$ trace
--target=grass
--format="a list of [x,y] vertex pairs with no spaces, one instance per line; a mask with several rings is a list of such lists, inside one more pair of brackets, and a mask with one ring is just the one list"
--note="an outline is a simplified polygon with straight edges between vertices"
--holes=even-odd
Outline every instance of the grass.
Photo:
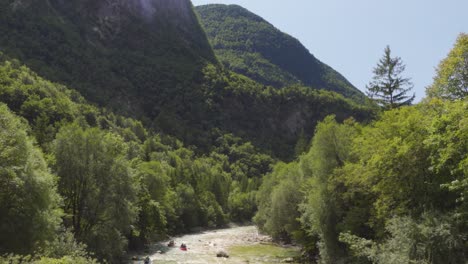
[[229,249],[230,256],[233,258],[239,258],[243,260],[247,263],[251,262],[254,263],[280,263],[282,260],[290,258],[295,258],[300,256],[298,249],[292,248],[286,248],[282,247],[272,244],[258,244],[260,245],[242,246],[234,246]]

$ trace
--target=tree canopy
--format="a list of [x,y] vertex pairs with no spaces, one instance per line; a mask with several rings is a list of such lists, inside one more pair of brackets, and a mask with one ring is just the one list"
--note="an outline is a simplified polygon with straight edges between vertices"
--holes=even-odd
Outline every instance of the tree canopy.
[[[364,126],[349,120],[340,124],[330,116],[318,125],[310,150],[294,162],[275,167],[271,174],[266,175],[257,197],[259,209],[254,221],[266,232],[299,241],[308,249],[309,261],[323,263],[420,263],[462,263],[466,257],[467,208],[466,203],[467,184],[466,163],[468,156],[468,135],[466,127],[468,105],[466,101],[448,102],[434,100],[417,106],[394,109],[386,112],[375,122]],[[288,202],[275,199],[278,192],[289,194]],[[300,194],[285,187],[291,182],[296,182],[296,190],[301,190]],[[283,211],[291,218],[275,217]],[[293,221],[299,218],[300,224]]]
[[468,34],[462,33],[459,36],[453,48],[445,59],[439,64],[433,84],[427,88],[426,93],[429,98],[440,98],[452,100],[467,98],[468,94]]

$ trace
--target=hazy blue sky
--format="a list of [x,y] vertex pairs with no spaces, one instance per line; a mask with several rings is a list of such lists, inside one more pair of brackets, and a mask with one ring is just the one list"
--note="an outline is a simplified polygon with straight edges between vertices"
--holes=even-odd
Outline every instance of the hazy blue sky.
[[411,77],[415,86],[414,90],[418,101],[425,96],[425,87],[432,83],[432,79],[435,74],[435,68],[451,49],[459,33],[463,32],[468,33],[468,0],[311,0],[192,0],[195,6],[212,3],[238,4],[261,16],[278,28],[300,40],[317,58],[331,66],[341,73],[358,88],[364,91],[366,85],[372,77],[372,70],[382,55],[386,45],[390,45],[393,55],[401,57],[406,65],[406,76]]

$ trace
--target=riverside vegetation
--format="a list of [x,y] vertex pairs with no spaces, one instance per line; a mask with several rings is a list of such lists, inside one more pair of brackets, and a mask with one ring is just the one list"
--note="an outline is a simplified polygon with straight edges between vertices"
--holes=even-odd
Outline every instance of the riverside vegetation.
[[[353,96],[317,89],[297,76],[283,88],[270,86],[231,71],[236,69],[222,65],[231,57],[215,56],[189,0],[176,0],[151,12],[135,0],[110,6],[108,1],[14,1],[0,1],[0,223],[0,263],[118,263],[124,261],[125,252],[171,235],[187,232],[196,227],[221,227],[231,221],[244,222],[253,218],[260,228],[277,239],[303,244],[308,261],[328,263],[399,263],[440,263],[441,259],[449,263],[463,263],[467,253],[467,188],[468,144],[466,88],[467,37],[461,34],[453,50],[440,66],[433,85],[428,90],[427,102],[384,112],[362,96]],[[152,31],[151,22],[165,25]],[[348,83],[339,89],[351,89]],[[344,83],[340,76],[334,83]]]
[[467,77],[466,59],[468,55],[468,35],[461,34],[449,56],[441,62],[432,86],[427,89],[427,98],[419,105],[399,107],[380,113],[379,117],[369,124],[361,124],[351,119],[338,123],[333,116],[326,117],[317,127],[309,150],[293,162],[276,164],[271,174],[266,175],[257,195],[258,211],[254,219],[263,230],[278,239],[299,241],[305,248],[310,262],[335,263],[466,263],[468,246],[467,235],[468,212],[466,196],[468,192],[468,102],[465,94]]

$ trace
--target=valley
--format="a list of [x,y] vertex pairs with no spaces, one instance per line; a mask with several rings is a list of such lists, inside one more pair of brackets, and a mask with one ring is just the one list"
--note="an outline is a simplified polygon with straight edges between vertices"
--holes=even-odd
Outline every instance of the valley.
[[[377,62],[367,86],[356,88],[345,76],[318,59],[297,39],[277,28],[265,19],[241,6],[213,4],[195,7],[190,0],[0,0],[0,264],[68,264],[129,263],[132,256],[140,258],[150,255],[154,263],[224,263],[407,264],[466,264],[468,244],[468,34],[460,33],[449,53],[440,63],[422,101],[415,104],[414,86],[402,59],[387,45],[380,59],[367,55],[359,59]],[[224,249],[230,258],[215,257]],[[177,248],[182,242],[188,246],[186,252]],[[171,238],[176,248],[166,247]],[[231,223],[251,223],[250,227]]]

